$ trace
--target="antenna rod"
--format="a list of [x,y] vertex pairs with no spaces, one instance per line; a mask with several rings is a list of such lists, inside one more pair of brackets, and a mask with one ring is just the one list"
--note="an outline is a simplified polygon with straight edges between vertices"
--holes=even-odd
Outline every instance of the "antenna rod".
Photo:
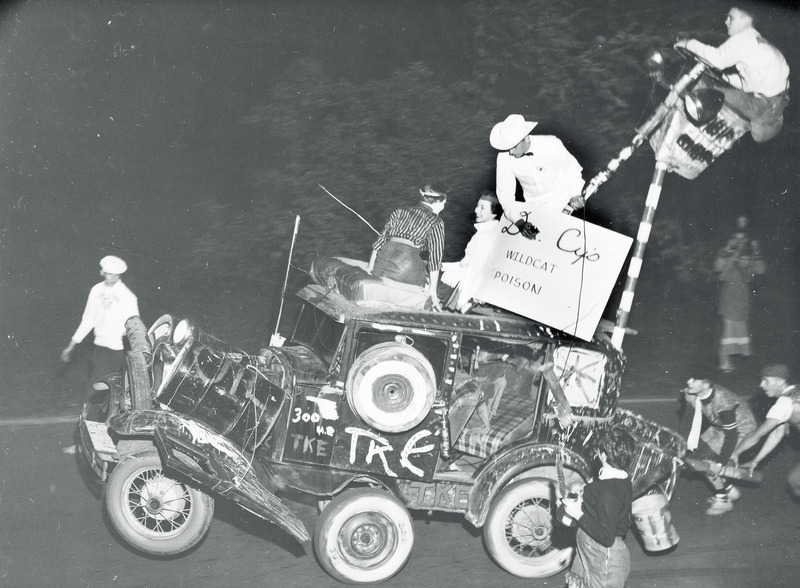
[[293,251],[298,233],[300,220],[301,216],[297,215],[295,221],[291,244],[289,254],[283,287],[280,300],[279,311],[273,336],[274,339],[279,333],[279,328],[286,291],[288,283],[289,272],[291,267],[291,263],[293,255]]
[[377,234],[381,233],[373,227],[366,219],[350,207],[345,204],[322,185],[317,181],[318,186],[322,189],[335,200],[345,208],[357,216],[361,220],[370,227],[371,230]]

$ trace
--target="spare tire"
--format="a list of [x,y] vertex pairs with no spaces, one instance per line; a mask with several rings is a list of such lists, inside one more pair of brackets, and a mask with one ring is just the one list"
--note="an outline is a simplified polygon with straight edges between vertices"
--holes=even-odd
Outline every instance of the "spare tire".
[[393,342],[374,345],[357,357],[349,373],[347,383],[347,395],[350,406],[357,416],[376,429],[388,433],[398,433],[406,431],[423,421],[430,411],[435,397],[436,379],[432,366],[422,353],[410,346]]

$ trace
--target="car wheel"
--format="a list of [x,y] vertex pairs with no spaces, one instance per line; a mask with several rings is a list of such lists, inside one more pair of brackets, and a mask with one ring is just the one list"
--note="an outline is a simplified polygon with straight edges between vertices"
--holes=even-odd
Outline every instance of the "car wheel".
[[432,366],[422,353],[410,346],[396,343],[383,343],[367,349],[355,361],[348,377],[347,396],[351,407],[356,415],[377,430],[392,433],[404,432],[419,424],[429,413],[434,401],[436,382]]
[[214,511],[214,502],[212,497],[164,474],[160,458],[155,451],[127,458],[116,466],[110,475],[105,495],[105,506],[113,527],[127,543],[142,552],[159,556],[168,556],[182,553],[192,548],[204,537],[210,526]]
[[409,513],[402,503],[386,491],[372,489],[348,490],[333,500],[326,506],[317,522],[314,537],[314,546],[317,557],[324,570],[339,581],[350,583],[373,583],[385,581],[395,575],[405,564],[409,558],[414,541],[412,523]]
[[567,568],[572,560],[574,549],[573,544],[559,533],[563,530],[556,526],[555,514],[556,510],[554,482],[546,479],[523,479],[510,484],[497,495],[490,509],[483,530],[484,543],[487,551],[500,567],[514,575],[527,578],[541,578],[553,575]]

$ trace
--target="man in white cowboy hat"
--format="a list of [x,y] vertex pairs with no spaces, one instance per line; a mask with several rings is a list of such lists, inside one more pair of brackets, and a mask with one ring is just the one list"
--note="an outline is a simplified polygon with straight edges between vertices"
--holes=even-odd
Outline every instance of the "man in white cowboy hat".
[[93,286],[89,294],[81,322],[61,356],[63,362],[69,362],[74,347],[83,341],[90,331],[94,330],[94,348],[92,354],[92,380],[120,370],[123,362],[123,337],[125,333],[125,323],[130,317],[139,315],[138,300],[131,290],[122,282],[121,275],[128,269],[125,261],[115,256],[106,256],[100,260],[100,273],[104,281]]
[[[535,208],[544,207],[561,211],[583,207],[581,195],[584,184],[581,166],[557,137],[548,135],[529,135],[538,122],[526,121],[521,114],[511,114],[503,121],[495,125],[490,134],[490,143],[498,152],[496,170],[496,194],[508,220],[516,225],[525,238],[534,238],[537,231],[530,222],[535,216]],[[515,197],[518,180],[521,185],[525,202],[517,202]]]
[[[777,399],[766,415],[765,421],[754,431],[741,440],[733,452],[730,459],[733,465],[738,465],[739,456],[750,448],[754,447],[764,438],[764,443],[753,460],[740,466],[751,471],[768,455],[776,448],[784,437],[788,435],[790,424],[800,433],[800,391],[797,386],[789,384],[790,376],[789,368],[784,364],[772,364],[763,368],[760,386],[767,396]],[[787,478],[788,488],[795,498],[800,500],[800,463],[789,471]]]

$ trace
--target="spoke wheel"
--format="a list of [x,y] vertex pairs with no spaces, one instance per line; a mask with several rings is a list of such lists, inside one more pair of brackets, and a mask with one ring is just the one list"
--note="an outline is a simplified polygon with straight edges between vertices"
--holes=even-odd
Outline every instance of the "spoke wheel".
[[483,531],[484,543],[489,554],[503,569],[519,577],[540,578],[551,576],[567,568],[572,559],[574,547],[562,534],[563,528],[557,527],[555,517],[556,507],[554,482],[544,479],[523,479],[509,485],[500,492],[491,506]]
[[348,491],[331,501],[324,509],[318,521],[314,538],[315,552],[322,567],[332,576],[340,581],[352,583],[372,583],[385,581],[395,575],[406,563],[410,555],[414,539],[411,519],[405,507],[395,498],[385,491],[370,489],[359,489]]
[[175,555],[189,550],[205,536],[213,517],[214,503],[210,496],[164,474],[159,456],[154,452],[128,458],[116,466],[109,478],[105,499],[106,508],[112,525],[125,541],[142,552],[162,556]]

